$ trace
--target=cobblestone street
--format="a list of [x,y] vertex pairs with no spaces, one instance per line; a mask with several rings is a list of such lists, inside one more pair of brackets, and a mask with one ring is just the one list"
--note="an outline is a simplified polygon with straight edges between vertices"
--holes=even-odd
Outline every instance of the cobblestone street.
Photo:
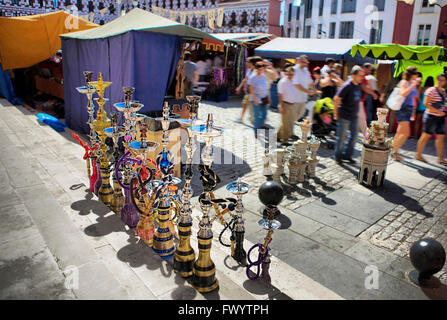
[[[429,172],[427,183],[422,182],[420,189],[408,187],[409,196],[399,197],[399,193],[394,196],[391,192],[402,193],[403,189],[389,190],[392,192],[377,190],[385,195],[382,200],[389,201],[392,205],[383,213],[383,217],[374,222],[357,237],[392,252],[399,257],[408,257],[411,244],[420,239],[429,237],[437,239],[447,249],[447,173],[445,169],[434,165],[419,167],[423,164],[413,159],[414,155],[416,140],[412,139],[406,143],[406,148],[402,153],[406,158],[403,165],[418,168],[423,171]],[[317,169],[317,178],[292,186],[287,183],[287,179],[283,176],[282,181],[286,196],[280,206],[293,211],[320,199],[324,201],[330,199],[330,195],[340,189],[353,189],[370,195],[374,192],[357,184],[358,163],[353,166],[344,165],[342,169],[332,158],[334,151],[322,146],[317,153],[320,159]],[[267,179],[262,175],[263,163],[263,150],[260,141],[256,141],[251,128],[248,124],[248,113],[243,125],[233,121],[240,116],[240,100],[232,100],[224,103],[212,103],[206,102],[201,104],[200,113],[201,119],[205,118],[207,113],[213,113],[216,124],[221,125],[234,137],[242,137],[248,140],[250,145],[258,143],[257,154],[247,154],[239,149],[231,150],[239,157],[244,156],[245,165],[216,165],[216,171],[224,180],[233,179],[241,175],[244,181],[252,185],[252,194],[257,196],[258,187]],[[268,114],[268,125],[274,128],[278,128],[280,124],[280,114],[270,110]],[[442,281],[447,281],[447,265],[438,275]],[[355,156],[360,163],[361,144],[357,142]],[[399,170],[402,165],[390,159],[389,167]],[[435,163],[435,156],[427,156],[430,162]],[[300,135],[300,129],[296,125],[295,134]],[[412,180],[413,176],[407,175],[406,180]],[[433,142],[430,153],[433,155]],[[272,140],[276,145],[276,136]],[[286,166],[286,177],[289,172]],[[250,169],[247,173],[246,164]]]

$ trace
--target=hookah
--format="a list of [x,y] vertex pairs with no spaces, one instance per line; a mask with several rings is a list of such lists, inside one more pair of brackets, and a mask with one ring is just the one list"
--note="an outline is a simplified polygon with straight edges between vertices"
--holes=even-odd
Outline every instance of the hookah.
[[[94,193],[94,186],[96,181],[98,177],[97,170],[96,150],[98,147],[97,141],[97,137],[95,131],[93,127],[94,116],[94,112],[93,95],[96,91],[96,89],[88,83],[91,82],[92,72],[90,71],[84,71],[83,74],[85,78],[86,82],[86,86],[75,88],[80,93],[86,95],[88,102],[87,107],[87,111],[89,115],[88,124],[90,129],[89,140],[88,144],[82,141],[78,135],[72,133],[73,138],[79,142],[86,152],[83,157],[84,160],[86,160],[88,176],[90,184],[90,191]],[[93,169],[93,174],[91,174],[91,166]]]
[[[246,260],[247,254],[243,247],[244,238],[245,230],[244,223],[242,218],[243,210],[242,196],[247,193],[251,187],[249,184],[242,182],[239,177],[238,180],[227,185],[226,187],[227,191],[231,192],[236,196],[237,200],[236,204],[234,208],[236,214],[234,214],[232,219],[229,224],[228,222],[222,231],[219,236],[219,241],[223,246],[230,247],[222,241],[222,236],[227,228],[231,230],[231,256],[239,263],[244,266],[247,264]],[[230,210],[232,211],[233,204],[231,202],[229,205]]]
[[[266,207],[264,214],[265,218],[262,219],[257,223],[264,229],[268,231],[263,243],[257,243],[249,250],[247,255],[248,263],[246,271],[247,277],[251,280],[257,280],[259,277],[268,283],[272,282],[269,272],[270,262],[271,264],[269,244],[271,243],[273,234],[275,230],[281,228],[281,223],[273,218],[281,213],[277,207],[282,200],[283,196],[283,190],[281,186],[275,182],[269,181],[260,186],[258,195],[260,200]],[[258,249],[258,259],[255,261],[251,260],[250,256],[253,250]],[[256,272],[254,276],[251,275],[251,268],[256,267]]]
[[104,90],[113,83],[103,81],[102,74],[99,73],[97,81],[89,82],[96,90],[99,97],[95,99],[99,107],[96,118],[93,122],[93,127],[97,134],[100,141],[99,148],[100,152],[99,157],[100,167],[101,185],[98,191],[98,198],[107,206],[110,208],[113,196],[113,190],[110,184],[110,179],[109,160],[111,157],[107,155],[108,146],[104,143],[107,136],[103,129],[109,128],[111,122],[102,106],[109,100],[104,98]]
[[[137,212],[123,207],[121,218],[130,228],[136,227],[140,222],[140,227],[145,226],[144,230],[149,232],[142,232],[140,237],[149,245],[152,245],[152,238],[145,237],[144,234],[153,234],[154,226],[152,212],[152,204],[147,195],[148,191],[147,186],[155,175],[154,171],[147,166],[148,158],[148,153],[157,149],[160,144],[150,141],[146,141],[147,124],[144,122],[139,123],[141,134],[141,141],[134,141],[130,143],[126,142],[123,143],[128,152],[120,160],[116,169],[123,163],[132,162],[133,166],[132,178],[130,180],[129,187],[126,187],[119,179],[117,180],[124,189],[128,188],[130,193],[129,197],[133,204],[134,208]],[[119,172],[116,170],[115,173],[119,178]],[[139,233],[139,227],[136,232]]]
[[[170,109],[166,101],[163,108],[163,117],[155,119],[161,122],[163,132],[161,142],[162,146],[162,150],[158,155],[156,159],[156,163],[162,175],[161,181],[154,181],[154,185],[157,202],[156,207],[157,207],[158,227],[155,231],[153,238],[153,251],[157,253],[161,258],[166,260],[173,257],[175,249],[173,239],[173,232],[169,229],[170,222],[175,219],[179,210],[175,200],[173,190],[176,190],[175,185],[179,184],[181,180],[172,176],[172,172],[174,168],[174,156],[172,152],[168,150],[169,137],[168,133],[170,122],[176,121],[169,118]],[[171,203],[174,203],[174,207],[175,216],[171,219]]]
[[[139,214],[131,199],[130,190],[130,185],[131,177],[135,172],[132,171],[132,165],[141,164],[140,160],[133,159],[131,153],[127,147],[123,156],[119,160],[115,166],[115,172],[114,177],[119,186],[124,190],[124,204],[121,210],[121,218],[124,223],[131,227],[135,227],[140,219]],[[136,122],[131,119],[136,119],[136,114],[143,106],[143,104],[131,101],[131,97],[135,90],[133,87],[123,87],[123,91],[125,95],[125,101],[113,104],[115,108],[124,115],[124,145],[134,140],[135,142]],[[134,154],[135,158],[138,154]],[[121,166],[125,167],[121,170]]]
[[[105,134],[113,140],[113,163],[111,163],[115,169],[116,173],[116,168],[122,153],[119,148],[118,144],[119,138],[124,136],[126,132],[124,127],[118,125],[118,113],[114,112],[111,115],[111,121],[112,127],[104,129]],[[111,208],[116,214],[120,214],[121,210],[124,205],[124,198],[121,187],[118,182],[115,174],[112,178],[113,180],[113,188],[114,192],[112,201],[111,202]]]
[[215,276],[216,268],[210,256],[213,234],[211,229],[213,221],[219,216],[217,215],[211,220],[209,216],[210,211],[213,204],[220,204],[228,202],[237,203],[236,199],[214,199],[211,194],[215,188],[220,182],[220,178],[210,169],[213,161],[212,142],[214,138],[222,134],[223,128],[214,127],[212,114],[208,114],[208,118],[205,126],[197,126],[191,127],[191,131],[195,134],[205,139],[205,146],[202,155],[203,164],[199,165],[199,171],[201,175],[201,179],[203,191],[199,197],[200,206],[203,214],[199,224],[198,241],[199,255],[193,266],[192,286],[202,293],[210,292],[218,288],[219,284]]
[[182,194],[181,207],[177,224],[179,236],[179,242],[174,253],[174,271],[183,277],[190,277],[192,274],[193,266],[195,259],[195,253],[190,243],[192,221],[193,221],[191,216],[192,212],[190,199],[193,195],[193,191],[190,183],[193,177],[192,164],[192,159],[196,146],[193,142],[193,135],[189,129],[191,126],[199,126],[205,124],[203,121],[197,119],[197,114],[198,104],[201,98],[198,96],[187,96],[188,103],[189,119],[177,119],[182,128],[186,130],[188,135],[188,140],[185,146],[186,154],[187,158],[186,162],[185,179],[185,183]]

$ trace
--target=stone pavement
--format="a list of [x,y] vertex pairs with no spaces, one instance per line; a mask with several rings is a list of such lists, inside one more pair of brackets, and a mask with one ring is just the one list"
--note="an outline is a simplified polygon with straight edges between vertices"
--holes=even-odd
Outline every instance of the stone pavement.
[[[414,237],[434,234],[446,246],[445,232],[446,226],[445,179],[443,169],[409,160],[404,164],[392,163],[387,175],[388,181],[383,189],[375,192],[356,184],[357,166],[338,167],[330,157],[332,152],[324,148],[320,148],[321,163],[317,170],[318,178],[294,187],[284,184],[286,196],[281,206],[281,229],[275,232],[271,246],[273,255],[271,269],[272,285],[268,286],[260,281],[247,281],[244,268],[238,268],[228,256],[228,249],[221,246],[215,235],[212,253],[221,287],[218,292],[206,295],[199,294],[184,280],[175,275],[170,264],[162,261],[137,239],[134,231],[124,226],[120,219],[89,193],[80,184],[88,185],[85,163],[82,159],[83,150],[71,137],[71,131],[59,134],[48,127],[39,125],[33,112],[21,107],[10,106],[5,100],[1,100],[0,113],[0,142],[3,151],[0,155],[0,172],[10,180],[0,190],[0,214],[11,217],[11,207],[20,212],[20,208],[25,208],[35,228],[35,233],[43,239],[40,249],[48,253],[44,270],[55,280],[51,287],[59,288],[52,298],[111,299],[425,299],[434,297],[432,292],[423,291],[409,283],[405,274],[413,268],[405,255],[404,245],[413,241],[409,234],[399,240],[399,232],[404,226],[385,229],[384,221],[394,223],[393,215],[402,224],[417,219],[422,226],[410,229],[419,232],[430,225],[429,230],[422,235],[415,232]],[[262,208],[257,197],[257,189],[266,179],[262,174],[263,146],[254,137],[253,130],[247,125],[234,123],[240,112],[238,100],[222,103],[202,103],[200,109],[200,118],[205,119],[207,112],[213,112],[216,124],[226,127],[224,137],[215,140],[216,163],[213,167],[222,180],[216,195],[228,195],[223,186],[240,177],[254,186],[244,200],[246,225],[246,248],[264,239],[265,233],[257,224]],[[37,274],[41,271],[30,264],[34,259],[32,250],[17,252],[10,246],[7,254],[0,250],[0,270],[5,265],[25,264]],[[16,276],[16,288],[0,275],[0,293],[6,297],[31,297],[26,289],[28,283],[22,272]],[[22,229],[27,224],[8,218],[0,223],[1,230],[19,230],[6,238],[0,238],[1,246],[28,236]],[[63,290],[64,274],[69,266],[79,267],[79,289]],[[366,289],[367,269],[374,265],[379,271],[379,289]],[[269,125],[278,127],[279,114],[269,112]],[[196,192],[192,202],[197,204],[199,175],[195,171],[194,182]],[[383,244],[389,240],[398,241],[399,245],[392,249]],[[411,157],[414,143],[409,141],[405,154]],[[213,227],[214,235],[218,234],[222,227],[216,223]],[[406,210],[415,214],[404,222]],[[425,211],[433,210],[432,215],[421,216]],[[434,152],[430,144],[426,151]],[[200,216],[196,209],[193,216]],[[440,276],[445,278],[445,271]]]
[[[245,274],[245,268],[238,267],[229,255],[228,249],[220,245],[216,236],[213,242],[212,257],[216,266],[220,289],[208,294],[200,294],[183,279],[173,272],[172,261],[163,261],[142,242],[138,241],[135,230],[127,228],[120,219],[87,190],[86,164],[82,159],[83,149],[72,139],[70,130],[60,134],[49,127],[38,124],[34,111],[21,107],[14,107],[4,100],[0,100],[0,146],[3,150],[0,154],[0,172],[3,182],[0,191],[1,234],[0,239],[0,297],[6,299],[197,299],[241,299],[245,300],[284,299],[341,299],[343,298],[277,258],[272,256],[272,268],[289,277],[274,277],[271,285],[259,281],[249,281]],[[73,269],[78,271],[78,286],[65,286],[76,283],[73,279]],[[201,213],[195,209],[193,213],[196,222]],[[197,249],[197,242],[194,236],[191,242],[193,247]],[[214,232],[217,236],[221,227],[214,225]],[[244,247],[249,247],[254,244],[247,239]],[[254,224],[257,216],[253,214],[250,221]],[[289,279],[294,280],[294,285],[290,287]],[[195,223],[193,233],[198,231]]]

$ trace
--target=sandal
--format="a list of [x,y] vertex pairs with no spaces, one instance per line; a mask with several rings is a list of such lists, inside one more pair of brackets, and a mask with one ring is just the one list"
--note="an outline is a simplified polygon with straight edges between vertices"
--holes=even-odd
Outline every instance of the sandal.
[[402,155],[401,157],[397,152],[395,152],[391,154],[391,157],[397,161],[402,161],[403,159]]
[[438,164],[442,165],[447,166],[447,161],[445,160],[441,160],[443,161],[438,161]]
[[424,158],[421,156],[415,156],[415,159],[422,162],[427,163],[429,162]]

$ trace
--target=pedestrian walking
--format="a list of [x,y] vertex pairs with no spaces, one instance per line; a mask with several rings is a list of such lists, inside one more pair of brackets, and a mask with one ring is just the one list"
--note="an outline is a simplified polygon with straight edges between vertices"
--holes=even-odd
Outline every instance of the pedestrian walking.
[[262,61],[258,61],[255,65],[255,69],[252,73],[248,79],[247,84],[249,89],[250,95],[250,99],[252,103],[253,109],[254,124],[255,136],[257,137],[258,129],[265,128],[265,121],[267,114],[268,107],[271,103],[269,90],[267,78],[264,73],[263,70],[265,67]]
[[287,144],[289,139],[294,135],[293,131],[298,114],[298,107],[297,103],[298,99],[298,93],[293,81],[294,76],[295,72],[293,67],[289,67],[284,70],[286,76],[280,80],[278,86],[279,110],[281,114],[281,125],[278,131],[278,140],[280,143]]
[[421,83],[421,79],[418,74],[418,70],[416,66],[411,66],[406,69],[402,77],[402,80],[399,85],[400,89],[399,94],[406,98],[405,99],[400,109],[395,112],[395,117],[398,122],[398,126],[396,134],[394,138],[394,143],[391,155],[392,158],[398,161],[402,161],[403,157],[397,153],[410,135],[410,120],[413,112],[414,104],[414,98],[418,96],[418,91],[417,86]]
[[327,58],[325,62],[325,64],[321,70],[321,75],[322,77],[326,77],[329,73],[329,71],[333,70],[334,66],[336,63],[336,61],[332,58]]
[[323,78],[320,83],[322,94],[321,98],[324,99],[324,98],[328,98],[333,99],[337,92],[338,88],[344,84],[344,82],[340,79],[335,71],[336,70],[329,70],[326,77]]
[[246,74],[244,79],[241,83],[236,89],[236,94],[240,94],[240,93],[242,89],[245,95],[242,101],[242,106],[241,117],[235,121],[241,123],[243,122],[244,116],[247,110],[251,110],[250,115],[251,113],[251,121],[249,122],[253,122],[253,117],[252,113],[253,113],[251,105],[250,92],[249,93],[247,82],[252,73],[255,68],[255,64],[260,61],[262,61],[263,60],[259,57],[249,57],[247,60],[247,69]]
[[447,162],[444,157],[445,124],[446,109],[445,104],[447,100],[446,93],[444,87],[447,83],[447,77],[444,73],[437,76],[436,85],[426,90],[424,103],[426,107],[423,119],[424,123],[423,133],[418,141],[417,148],[417,152],[415,156],[416,159],[423,162],[428,162],[422,155],[424,149],[428,141],[433,134],[436,134],[436,140],[435,145],[438,156],[438,164],[447,165]]
[[[355,163],[352,157],[356,140],[358,135],[359,125],[358,117],[359,111],[359,104],[361,97],[361,83],[364,76],[364,70],[359,66],[354,66],[351,72],[351,77],[338,91],[334,99],[334,119],[337,120],[336,132],[335,155],[335,159],[339,165],[343,160],[347,160],[352,163]],[[346,136],[349,129],[349,138],[346,145],[345,144]]]
[[193,95],[193,86],[197,86],[199,78],[198,69],[197,65],[193,62],[191,60],[191,54],[188,50],[184,54],[184,76],[185,74],[184,83],[184,90],[185,96],[192,95]]
[[[298,64],[293,67],[295,72],[294,79],[293,81],[298,92],[297,102],[297,106],[298,110],[295,117],[297,117],[294,121],[301,119],[305,114],[306,108],[306,104],[309,95],[319,94],[321,93],[316,88],[314,82],[308,69],[309,61],[307,55],[302,55],[296,59]],[[296,135],[291,137],[296,138]]]
[[[359,114],[359,127],[362,133],[365,133],[367,126],[367,118],[368,110],[373,108],[372,104],[372,100],[368,99],[370,95],[372,99],[378,99],[378,95],[372,90],[370,82],[366,77],[371,74],[373,67],[370,63],[363,64],[363,69],[365,76],[363,77],[361,85],[362,89],[362,95],[360,103]],[[369,107],[368,106],[369,101],[371,101],[371,106]]]

